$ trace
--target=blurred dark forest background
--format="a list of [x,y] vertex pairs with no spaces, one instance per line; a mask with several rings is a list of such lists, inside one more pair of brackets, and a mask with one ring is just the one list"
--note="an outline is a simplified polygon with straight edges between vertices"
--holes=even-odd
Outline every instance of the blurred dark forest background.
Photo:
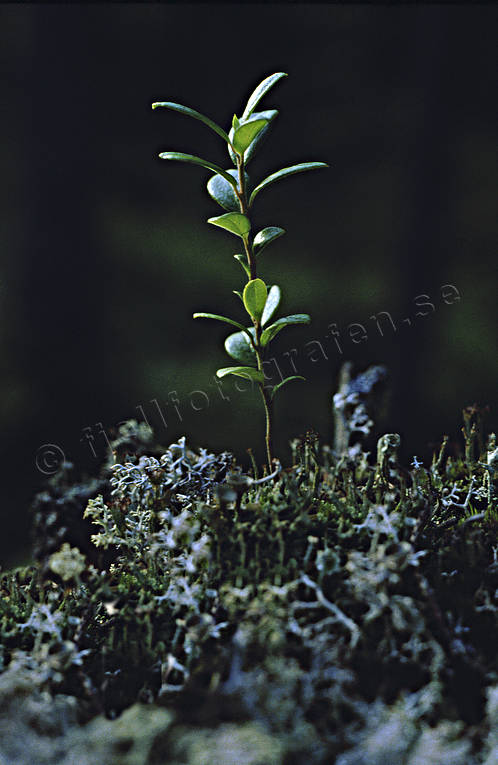
[[[0,12],[2,90],[1,155],[3,194],[0,256],[2,491],[1,552],[5,563],[28,556],[28,504],[61,454],[88,471],[94,470],[105,453],[105,438],[120,421],[133,417],[155,424],[159,440],[167,445],[185,433],[191,445],[234,450],[243,461],[250,446],[262,462],[262,415],[257,398],[224,381],[224,400],[214,382],[214,369],[225,364],[222,325],[192,321],[193,310],[214,310],[242,317],[241,307],[231,290],[240,286],[243,274],[231,256],[237,249],[236,239],[204,222],[222,211],[204,191],[209,172],[156,158],[160,150],[190,151],[229,168],[223,142],[202,124],[165,110],[151,112],[153,100],[175,100],[204,112],[226,127],[260,79],[276,70],[290,73],[266,98],[262,107],[281,110],[271,135],[249,169],[254,179],[301,160],[326,160],[331,169],[289,179],[264,191],[254,208],[258,226],[280,225],[288,232],[263,255],[264,277],[283,286],[286,311],[310,311],[312,325],[280,334],[276,350],[283,373],[290,372],[288,350],[307,382],[288,387],[277,402],[279,455],[289,460],[288,441],[312,427],[326,440],[331,436],[331,397],[342,361],[351,359],[359,371],[376,362],[388,365],[392,396],[381,427],[401,433],[404,459],[427,457],[444,432],[458,442],[462,407],[474,402],[491,405],[491,425],[497,375],[496,332],[496,78],[497,10],[490,6],[198,5],[2,5]],[[442,285],[454,285],[462,299],[442,298]],[[327,357],[309,354],[311,340],[320,340]],[[351,323],[364,325],[354,339],[347,334]],[[327,327],[337,324],[341,352]],[[62,451],[44,453],[46,443]]]

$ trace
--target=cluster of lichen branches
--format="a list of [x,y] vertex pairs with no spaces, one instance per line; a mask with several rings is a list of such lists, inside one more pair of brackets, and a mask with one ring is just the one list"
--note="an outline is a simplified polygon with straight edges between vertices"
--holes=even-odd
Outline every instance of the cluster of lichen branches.
[[242,240],[245,254],[234,254],[248,279],[242,292],[233,290],[240,298],[251,321],[250,326],[222,315],[209,313],[195,313],[193,318],[209,318],[228,323],[238,329],[225,340],[225,348],[229,356],[239,362],[238,366],[225,367],[217,371],[217,376],[235,375],[250,379],[258,385],[264,406],[266,425],[265,443],[269,470],[272,466],[272,441],[273,399],[277,390],[290,381],[303,378],[294,374],[273,387],[265,382],[264,361],[269,345],[280,330],[289,325],[309,323],[310,317],[306,314],[294,314],[272,321],[280,302],[281,292],[277,284],[269,287],[258,275],[258,259],[263,249],[285,232],[281,227],[268,226],[254,236],[251,231],[250,211],[256,197],[266,186],[295,173],[328,166],[322,162],[307,162],[284,168],[272,174],[252,188],[246,167],[264,138],[277,114],[277,110],[255,111],[257,105],[270,88],[286,74],[280,72],[271,75],[262,81],[251,95],[240,118],[234,115],[230,132],[226,132],[209,118],[189,108],[173,102],[155,102],[152,108],[165,107],[199,120],[216,132],[226,143],[234,167],[227,170],[197,156],[175,152],[164,152],[159,155],[162,159],[177,160],[201,166],[216,172],[206,186],[210,195],[227,213],[211,218],[207,222],[225,229]]

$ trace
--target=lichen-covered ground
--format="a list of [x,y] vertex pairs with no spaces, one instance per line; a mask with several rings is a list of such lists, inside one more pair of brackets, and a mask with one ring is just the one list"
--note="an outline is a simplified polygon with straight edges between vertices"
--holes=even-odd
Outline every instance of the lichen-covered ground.
[[335,447],[321,447],[312,435],[293,444],[294,466],[261,478],[240,472],[229,455],[190,451],[183,441],[162,450],[145,426],[131,423],[122,428],[99,478],[76,481],[64,470],[36,500],[34,514],[36,564],[0,574],[0,765],[181,765],[473,765],[498,763],[498,567],[497,452],[494,437],[483,434],[478,409],[466,409],[461,456],[448,456],[445,441],[430,465],[397,463],[398,435],[383,435],[373,458],[365,453],[357,439],[370,431],[363,395],[373,383],[364,377],[345,383],[335,398],[337,425]]

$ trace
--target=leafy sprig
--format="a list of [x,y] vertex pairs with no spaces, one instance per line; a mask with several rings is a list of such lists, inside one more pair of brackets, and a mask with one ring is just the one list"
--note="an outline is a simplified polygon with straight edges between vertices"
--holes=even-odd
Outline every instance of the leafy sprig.
[[170,151],[163,152],[159,155],[161,159],[180,161],[200,166],[215,173],[208,182],[207,189],[210,197],[226,211],[222,214],[208,219],[209,223],[225,230],[242,240],[244,253],[234,253],[234,258],[240,263],[247,281],[242,292],[235,291],[241,298],[250,321],[249,325],[219,314],[200,312],[194,314],[194,318],[209,318],[236,326],[238,331],[228,336],[225,342],[225,351],[239,365],[217,369],[217,376],[236,375],[252,380],[258,385],[264,406],[266,422],[265,442],[268,465],[271,472],[272,456],[273,400],[276,393],[288,382],[305,379],[298,375],[293,375],[274,386],[266,385],[263,365],[270,343],[284,327],[311,322],[308,314],[298,313],[273,319],[281,301],[281,289],[276,285],[269,286],[258,275],[258,258],[269,245],[286,232],[282,227],[270,226],[253,235],[250,214],[255,198],[267,187],[294,174],[327,167],[325,162],[304,162],[277,170],[252,187],[246,168],[265,138],[278,114],[278,110],[255,111],[261,100],[274,85],[287,75],[281,71],[265,78],[252,93],[240,117],[234,114],[229,133],[208,117],[186,106],[170,101],[153,103],[152,108],[166,108],[201,121],[225,141],[233,167],[225,169],[210,161],[194,155]]

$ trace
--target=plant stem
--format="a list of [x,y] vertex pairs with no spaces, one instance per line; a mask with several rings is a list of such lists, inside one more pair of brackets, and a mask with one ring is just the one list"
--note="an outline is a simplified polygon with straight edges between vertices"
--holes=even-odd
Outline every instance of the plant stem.
[[257,278],[257,272],[256,263],[252,254],[252,249],[249,241],[249,237],[243,239],[245,251],[250,272],[250,279],[252,280]]
[[[263,381],[262,383],[258,383],[264,406],[266,424],[265,435],[266,455],[268,464],[269,474],[272,472],[272,433],[273,403],[270,394]],[[240,212],[248,217],[248,209],[245,182],[244,169],[244,159],[242,155],[237,155],[237,164],[239,187],[237,194],[239,200]],[[243,239],[247,262],[250,272],[250,280],[257,279],[257,266],[252,247],[250,235]],[[262,329],[259,321],[254,320],[255,334],[254,348],[256,353],[258,369],[264,376],[263,361],[263,353],[260,343],[261,331]]]
[[[273,404],[270,393],[266,387],[264,382],[258,383],[264,406],[266,426],[265,435],[266,453],[268,464],[269,473],[272,473],[272,432],[273,410]],[[261,329],[262,329],[259,320],[255,324],[255,329],[256,341],[255,346],[258,366],[258,370],[264,374],[262,351],[260,343]]]
[[[238,178],[240,191],[237,195],[239,200],[240,212],[244,215],[248,217],[248,209],[245,182],[244,167],[244,161],[243,156],[237,155],[237,160]],[[251,280],[257,278],[257,267],[255,258],[253,253],[249,235],[243,239],[248,266],[250,270],[250,276]]]
[[262,398],[264,404],[266,424],[265,440],[267,461],[270,474],[272,470],[272,425],[273,403],[268,392],[263,383],[259,385]]

